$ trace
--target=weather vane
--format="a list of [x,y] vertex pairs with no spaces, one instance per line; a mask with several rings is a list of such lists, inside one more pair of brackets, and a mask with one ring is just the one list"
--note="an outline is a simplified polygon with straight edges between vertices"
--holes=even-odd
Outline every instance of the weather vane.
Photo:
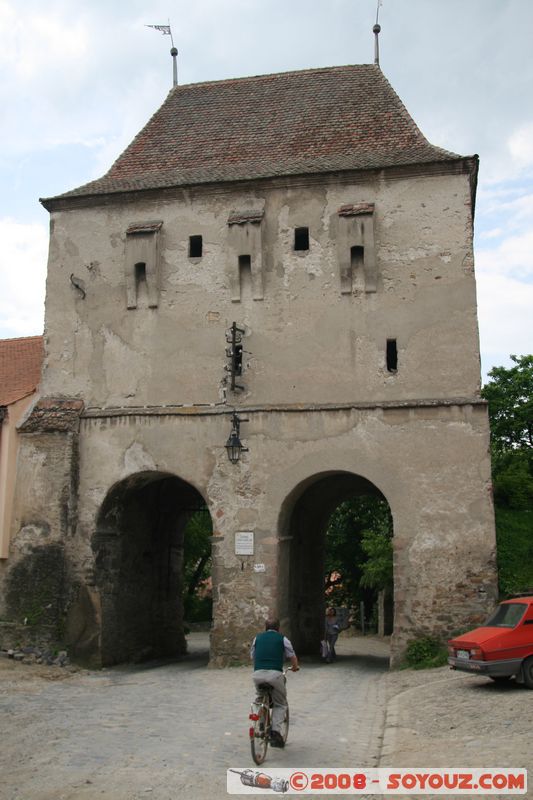
[[148,24],[144,26],[160,31],[164,35],[169,35],[171,38],[171,42],[172,46],[170,52],[173,59],[173,87],[176,87],[178,82],[177,77],[177,60],[178,50],[174,45],[172,33],[169,19],[167,25],[152,25]]

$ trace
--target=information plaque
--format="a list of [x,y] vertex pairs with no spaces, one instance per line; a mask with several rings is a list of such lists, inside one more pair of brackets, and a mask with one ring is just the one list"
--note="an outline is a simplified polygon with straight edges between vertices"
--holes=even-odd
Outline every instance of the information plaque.
[[241,531],[235,533],[235,555],[254,555],[254,533],[250,531]]

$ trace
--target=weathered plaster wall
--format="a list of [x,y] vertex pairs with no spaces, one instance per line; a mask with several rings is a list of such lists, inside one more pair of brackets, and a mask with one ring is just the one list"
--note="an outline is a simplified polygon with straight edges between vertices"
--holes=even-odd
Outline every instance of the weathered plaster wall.
[[[246,326],[244,384],[248,390],[238,398],[243,403],[299,403],[476,396],[480,386],[470,214],[470,185],[466,174],[388,179],[381,174],[358,184],[297,185],[267,189],[260,186],[230,191],[184,190],[169,198],[53,212],[46,307],[46,360],[43,394],[83,397],[88,406],[214,403],[223,399],[225,331],[234,320]],[[344,203],[375,202],[377,292],[368,294],[356,279],[352,295],[341,294],[337,246],[338,210]],[[141,297],[137,308],[126,310],[125,232],[133,221],[160,219],[160,295],[158,308],[148,308],[148,297]],[[233,252],[227,221],[234,209],[265,209],[262,223],[264,300],[253,300],[251,286],[243,285],[241,302],[232,302],[228,260]],[[391,376],[385,365],[386,338],[398,339],[399,371]],[[293,251],[294,227],[309,226],[310,251]],[[189,235],[203,235],[203,258],[188,258]],[[84,280],[86,297],[70,283],[70,274]]]
[[9,550],[9,541],[15,484],[18,447],[17,425],[33,400],[33,394],[7,406],[6,412],[0,423],[0,559],[7,558]]
[[[212,635],[212,662],[218,665],[245,658],[250,638],[270,610],[280,614],[287,629],[305,644],[315,635],[309,626],[321,616],[321,586],[303,628],[293,621],[304,566],[293,553],[291,521],[304,487],[314,486],[326,503],[324,476],[357,475],[377,488],[389,502],[394,520],[395,618],[392,659],[397,659],[409,638],[420,633],[445,633],[483,615],[495,598],[494,536],[486,407],[479,401],[479,362],[472,249],[471,190],[468,175],[452,165],[445,174],[375,175],[351,181],[290,181],[279,184],[169,192],[154,199],[140,196],[53,212],[46,306],[46,353],[42,397],[80,398],[81,427],[47,430],[47,406],[39,423],[26,432],[13,533],[11,572],[4,574],[3,597],[11,573],[50,546],[62,558],[60,600],[67,638],[79,652],[99,656],[106,634],[101,619],[114,588],[101,589],[108,558],[110,575],[121,576],[119,545],[99,548],[98,541],[124,535],[124,525],[99,529],[101,506],[121,481],[176,476],[204,498],[212,516],[215,617]],[[341,293],[338,232],[340,206],[373,202],[377,283],[369,292],[365,275],[353,275],[352,294]],[[126,232],[144,221],[156,230],[160,255],[157,304],[139,283],[136,308],[127,309]],[[262,264],[262,286],[241,281],[237,303],[233,260],[247,236],[227,233],[232,212],[257,212],[251,236],[252,271]],[[234,320],[245,327],[244,392],[233,395],[225,384],[225,332]],[[229,463],[225,449],[232,407],[242,410],[241,436],[249,450],[236,466]],[[234,538],[237,531],[254,531],[254,556],[236,556]],[[293,251],[294,227],[309,227],[310,251]],[[386,340],[398,341],[398,371],[386,370]],[[203,236],[203,258],[188,257],[190,235]],[[137,539],[138,558],[153,558]],[[169,530],[169,553],[180,545]],[[315,526],[313,549],[322,531]]]
[[[10,552],[0,574],[1,617],[25,627],[24,634],[16,629],[12,634],[30,641],[37,635],[41,641],[57,641],[63,638],[63,613],[70,589],[64,550],[76,527],[78,459],[76,434],[72,432],[43,431],[20,435],[17,474]],[[6,639],[3,644],[12,644]],[[9,637],[9,630],[3,632]]]
[[[230,465],[223,448],[229,417],[219,414],[89,419],[82,422],[79,524],[76,535],[67,545],[70,560],[77,565],[77,581],[91,584],[93,558],[91,547],[96,515],[110,487],[131,474],[152,470],[173,474],[192,484],[206,500],[214,523],[215,626],[212,634],[216,661],[220,663],[245,657],[250,637],[270,610],[281,613],[287,628],[291,626],[283,599],[289,592],[288,577],[278,563],[278,540],[285,535],[297,488],[328,473],[350,473],[364,477],[378,488],[390,504],[394,521],[395,583],[396,614],[393,652],[399,654],[412,634],[448,630],[486,613],[494,599],[494,554],[491,541],[492,511],[486,415],[484,406],[465,405],[442,409],[426,408],[305,412],[251,412],[242,433],[249,450],[237,466]],[[235,531],[254,530],[256,549],[253,556],[235,556]],[[265,564],[265,572],[255,573],[253,568],[255,563]]]

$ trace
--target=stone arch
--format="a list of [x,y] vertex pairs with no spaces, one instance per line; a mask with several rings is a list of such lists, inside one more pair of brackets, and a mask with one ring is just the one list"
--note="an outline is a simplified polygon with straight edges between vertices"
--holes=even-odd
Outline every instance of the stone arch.
[[111,487],[101,505],[91,543],[95,559],[95,585],[99,595],[100,613],[100,661],[104,665],[184,654],[186,646],[183,622],[182,583],[184,531],[188,520],[195,510],[207,507],[204,498],[196,487],[172,474],[156,471],[145,471],[130,476]]
[[330,515],[343,501],[355,496],[365,494],[378,496],[390,504],[387,498],[377,485],[358,473],[344,470],[329,470],[312,474],[299,482],[286,497],[282,505],[279,518],[278,581],[278,610],[283,629],[289,631],[294,645],[298,652],[317,654],[318,644],[323,635],[325,534]]

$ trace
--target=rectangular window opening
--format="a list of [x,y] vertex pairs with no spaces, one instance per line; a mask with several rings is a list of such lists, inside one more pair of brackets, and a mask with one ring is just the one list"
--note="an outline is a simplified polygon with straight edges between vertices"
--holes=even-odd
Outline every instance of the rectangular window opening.
[[309,227],[300,227],[294,229],[294,251],[304,251],[309,250]]
[[189,237],[189,257],[194,258],[201,258],[203,253],[203,241],[201,235],[194,235]]
[[352,246],[351,249],[351,266],[356,269],[364,265],[364,247],[360,246]]
[[386,348],[386,354],[387,370],[392,373],[397,372],[398,364],[397,339],[387,339]]
[[239,255],[239,275],[241,299],[246,295],[252,296],[252,284],[251,261],[251,255]]
[[141,282],[146,283],[146,263],[140,262],[135,264],[135,279],[136,285],[138,288]]

